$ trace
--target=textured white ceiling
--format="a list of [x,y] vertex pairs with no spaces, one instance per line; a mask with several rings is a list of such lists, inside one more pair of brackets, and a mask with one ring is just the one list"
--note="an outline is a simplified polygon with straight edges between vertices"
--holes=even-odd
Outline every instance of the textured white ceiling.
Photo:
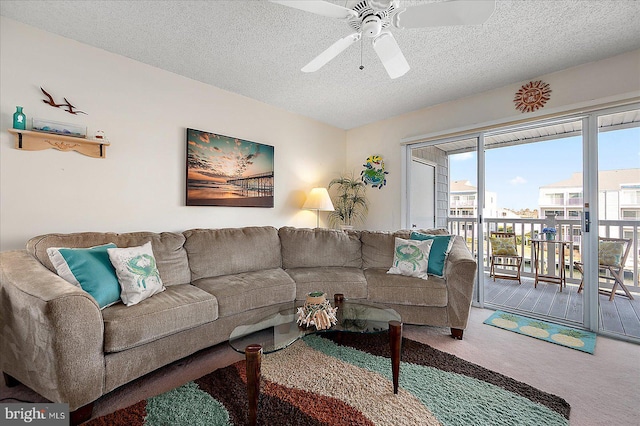
[[[412,70],[404,76],[391,81],[367,39],[361,47],[364,70],[360,71],[361,44],[352,46],[320,70],[308,75],[299,69],[339,38],[352,32],[345,22],[289,8],[263,0],[239,1],[4,1],[0,1],[0,15],[118,54],[345,129],[349,129],[404,113],[640,48],[640,1],[609,1],[497,1],[496,11],[486,24],[478,26],[401,30],[392,30]],[[404,6],[421,2],[403,1]],[[345,1],[333,1],[343,6]]]

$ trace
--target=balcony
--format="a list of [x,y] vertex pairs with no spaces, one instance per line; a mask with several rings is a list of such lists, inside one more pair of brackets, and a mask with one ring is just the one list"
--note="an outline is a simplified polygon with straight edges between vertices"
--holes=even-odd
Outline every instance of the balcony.
[[476,207],[477,205],[477,200],[473,199],[475,200],[451,200],[449,204],[450,208],[471,207]]
[[541,197],[539,201],[539,205],[542,206],[564,206],[565,202],[564,198],[550,197]]
[[[471,252],[478,258],[478,246],[483,243],[485,280],[485,303],[514,308],[526,314],[556,316],[566,321],[582,321],[582,293],[576,293],[582,276],[574,267],[574,261],[581,261],[581,221],[573,219],[556,219],[555,226],[558,230],[557,238],[573,242],[565,254],[565,269],[567,280],[567,289],[560,293],[556,284],[538,284],[538,289],[533,289],[534,271],[532,265],[531,236],[539,233],[542,228],[550,225],[547,219],[485,219],[485,232],[481,241],[477,239],[477,223],[475,218],[448,218],[449,233],[464,237]],[[608,220],[600,222],[599,237],[632,238],[632,247],[625,266],[625,284],[634,295],[635,300],[631,301],[618,294],[612,303],[607,297],[600,295],[600,323],[602,329],[635,337],[640,339],[640,291],[639,280],[640,246],[638,245],[640,229],[640,220]],[[504,230],[516,232],[519,253],[523,255],[522,273],[522,286],[514,281],[494,281],[489,276],[489,260],[487,254],[490,249],[486,234],[487,230],[492,231]],[[558,270],[558,252],[551,251],[543,256],[546,268]],[[599,284],[600,288],[611,289],[611,283],[603,280]]]

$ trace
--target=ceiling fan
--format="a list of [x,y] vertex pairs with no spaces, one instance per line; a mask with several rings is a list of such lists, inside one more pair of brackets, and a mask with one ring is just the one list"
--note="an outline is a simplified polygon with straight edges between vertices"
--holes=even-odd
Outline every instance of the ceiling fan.
[[463,25],[478,25],[487,21],[495,9],[495,0],[453,0],[427,3],[400,8],[400,0],[349,0],[346,7],[320,0],[270,0],[271,2],[332,18],[344,19],[355,32],[337,41],[301,69],[305,72],[313,72],[318,70],[347,48],[364,36],[372,39],[373,48],[383,64],[391,79],[399,78],[409,71],[410,67],[390,30],[392,26],[399,29]]

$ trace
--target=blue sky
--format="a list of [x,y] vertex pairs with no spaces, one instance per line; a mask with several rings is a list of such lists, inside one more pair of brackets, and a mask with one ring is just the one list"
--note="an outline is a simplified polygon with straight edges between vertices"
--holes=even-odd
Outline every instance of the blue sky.
[[[582,171],[582,137],[571,137],[555,140],[487,150],[485,156],[486,190],[497,193],[498,206],[502,208],[519,209],[526,208],[537,209],[538,191],[539,187],[570,178],[572,173]],[[622,130],[599,133],[599,170],[640,168],[640,127]],[[451,180],[468,180],[477,187],[476,152],[451,156]]]

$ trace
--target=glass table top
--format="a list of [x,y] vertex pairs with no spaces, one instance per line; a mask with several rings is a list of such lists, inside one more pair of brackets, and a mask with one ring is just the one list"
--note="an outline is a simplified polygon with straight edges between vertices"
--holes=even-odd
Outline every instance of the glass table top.
[[300,326],[296,323],[297,317],[297,307],[289,308],[252,323],[236,327],[230,334],[229,341],[232,348],[240,353],[244,353],[247,346],[251,344],[261,344],[264,353],[274,352],[283,349],[308,334],[331,332],[337,331],[351,333],[379,333],[389,329],[389,321],[401,321],[400,315],[394,310],[381,305],[364,301],[350,301],[346,299],[337,305],[338,309],[336,313],[337,324],[326,330],[316,330],[315,326],[305,327]]

